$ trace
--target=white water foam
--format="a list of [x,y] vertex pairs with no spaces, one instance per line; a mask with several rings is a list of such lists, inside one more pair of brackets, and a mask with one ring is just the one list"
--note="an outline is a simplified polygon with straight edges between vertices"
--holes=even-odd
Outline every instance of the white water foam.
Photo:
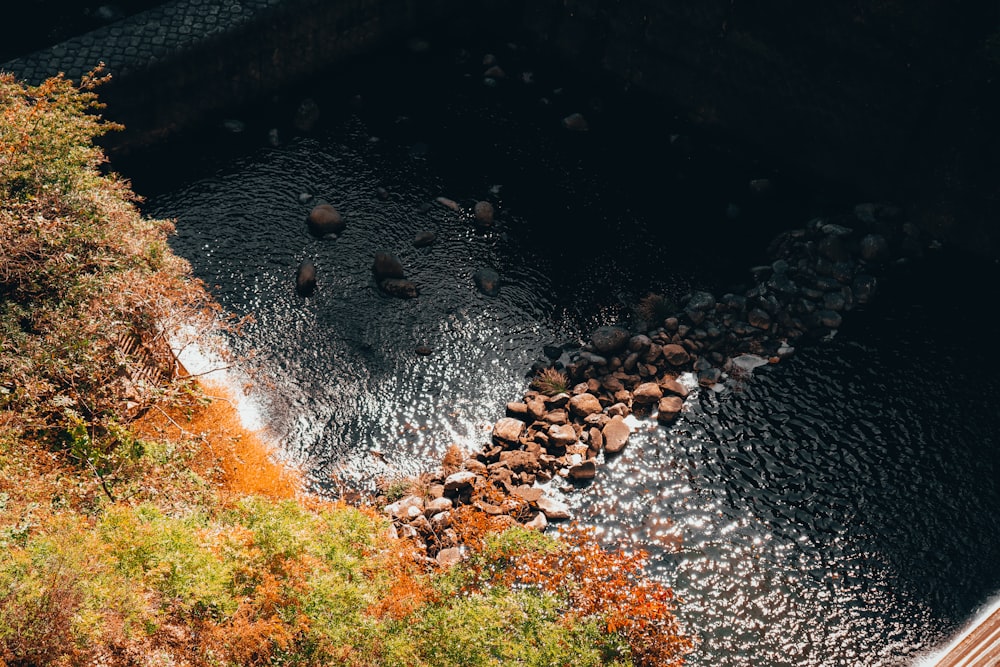
[[252,386],[252,380],[248,374],[228,358],[230,356],[224,342],[213,339],[211,347],[199,343],[199,334],[192,326],[178,331],[170,338],[170,344],[176,358],[190,377],[196,377],[208,386],[219,387],[224,395],[216,397],[230,402],[236,410],[243,428],[249,431],[262,431],[267,424],[262,407],[245,388]]

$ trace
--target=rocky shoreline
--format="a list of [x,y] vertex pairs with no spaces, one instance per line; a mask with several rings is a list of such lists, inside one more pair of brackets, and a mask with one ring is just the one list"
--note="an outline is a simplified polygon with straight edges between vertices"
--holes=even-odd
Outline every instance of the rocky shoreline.
[[565,492],[598,476],[600,464],[626,449],[631,431],[629,416],[653,417],[666,426],[676,420],[692,385],[721,389],[721,383],[761,365],[778,362],[794,353],[794,344],[832,337],[841,325],[844,314],[873,299],[880,275],[894,266],[920,257],[937,243],[905,220],[895,206],[861,203],[851,214],[813,220],[803,227],[781,233],[769,245],[770,264],[750,268],[752,284],[719,296],[704,291],[685,294],[677,305],[661,295],[649,295],[638,307],[644,321],[632,331],[621,326],[603,326],[593,331],[585,344],[546,348],[547,360],[535,363],[531,385],[521,398],[506,404],[506,415],[494,424],[489,441],[475,454],[448,452],[439,471],[422,474],[415,484],[421,491],[392,500],[382,495],[379,501],[400,535],[421,542],[430,557],[445,565],[461,558],[464,551],[460,536],[451,527],[454,513],[464,507],[481,511],[501,522],[542,530],[550,523],[572,518],[569,506],[545,493],[545,483],[559,483]]

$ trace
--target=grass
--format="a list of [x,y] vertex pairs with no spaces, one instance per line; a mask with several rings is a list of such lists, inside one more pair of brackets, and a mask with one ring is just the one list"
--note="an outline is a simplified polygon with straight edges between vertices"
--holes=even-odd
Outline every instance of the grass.
[[552,396],[569,390],[569,380],[566,372],[550,367],[540,370],[532,380],[531,385],[532,388],[546,395]]
[[[165,341],[174,328],[194,324],[207,336],[226,321],[186,265],[166,245],[170,222],[143,219],[125,180],[103,172],[104,157],[93,140],[114,127],[102,121],[93,88],[101,79],[96,73],[77,85],[58,77],[34,87],[0,76],[0,665],[199,667],[272,665],[419,666],[476,665],[678,665],[691,645],[676,626],[669,590],[643,579],[637,557],[601,549],[591,535],[558,539],[518,528],[503,530],[497,520],[469,506],[455,512],[454,529],[469,549],[469,559],[442,570],[413,542],[396,538],[387,519],[372,508],[328,501],[303,493],[297,472],[278,464],[264,434],[246,431],[223,388],[187,381]],[[445,457],[445,466],[458,467],[465,454],[456,448]],[[550,390],[565,390],[565,375],[550,372]],[[423,486],[395,484],[393,494],[423,492]]]

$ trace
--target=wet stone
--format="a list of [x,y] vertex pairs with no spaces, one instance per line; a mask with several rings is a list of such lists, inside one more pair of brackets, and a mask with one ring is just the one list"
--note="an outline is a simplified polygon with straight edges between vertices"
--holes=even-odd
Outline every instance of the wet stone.
[[630,428],[625,422],[622,416],[614,416],[602,430],[605,451],[610,454],[614,454],[622,451],[628,442],[630,432]]

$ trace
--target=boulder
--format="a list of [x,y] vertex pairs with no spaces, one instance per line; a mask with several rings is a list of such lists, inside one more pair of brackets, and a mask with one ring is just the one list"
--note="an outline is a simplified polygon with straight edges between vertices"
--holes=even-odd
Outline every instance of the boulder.
[[374,259],[372,269],[377,280],[389,279],[402,279],[404,276],[403,266],[399,259],[393,254],[385,252],[377,252]]
[[537,500],[538,509],[543,513],[548,520],[552,521],[569,519],[572,516],[568,505],[557,500],[544,496]]
[[496,440],[511,443],[517,443],[524,432],[526,426],[524,421],[511,417],[504,417],[497,421],[494,426],[492,433],[492,437]]
[[659,381],[659,385],[662,390],[667,393],[676,395],[682,398],[687,397],[689,390],[683,385],[674,379],[670,378],[664,378]]
[[543,495],[543,489],[526,485],[522,485],[513,489],[512,494],[516,497],[528,503],[536,503]]
[[476,225],[482,227],[491,227],[494,223],[494,207],[490,202],[484,201],[479,201],[475,204],[473,212]]
[[459,492],[473,486],[480,477],[474,473],[469,471],[459,471],[448,476],[444,482],[444,488],[445,492]]
[[500,453],[500,463],[504,465],[513,472],[527,472],[532,473],[537,471],[539,467],[539,463],[538,456],[527,451],[519,450],[511,450]]
[[473,280],[479,291],[488,296],[494,297],[498,295],[500,290],[500,276],[496,271],[490,268],[482,268],[473,273]]
[[629,332],[621,327],[613,326],[603,326],[597,328],[591,335],[590,339],[592,344],[596,350],[603,354],[608,354],[617,351],[625,346],[630,339]]
[[601,432],[604,442],[604,449],[606,453],[613,454],[620,452],[626,445],[628,441],[630,433],[630,428],[625,422],[622,416],[618,415],[613,417],[604,427]]
[[394,519],[411,520],[424,512],[424,501],[422,497],[414,495],[410,495],[401,499],[384,507],[384,512]]
[[656,382],[646,382],[636,386],[632,393],[632,398],[634,403],[642,405],[646,405],[656,403],[662,396],[662,391]]
[[300,296],[306,297],[310,296],[314,293],[316,286],[316,270],[314,264],[308,260],[304,260],[298,267],[296,273],[296,293]]
[[449,498],[445,497],[438,497],[426,504],[424,511],[424,515],[433,517],[435,515],[452,509],[453,505],[453,501]]
[[306,220],[307,228],[310,234],[316,237],[321,237],[331,234],[340,234],[346,227],[346,223],[339,212],[332,205],[326,204],[321,204],[314,207],[308,215]]
[[551,442],[559,446],[568,446],[578,442],[578,437],[573,426],[569,424],[562,424],[560,425],[554,425],[550,426],[547,432]]
[[572,397],[569,401],[569,406],[570,410],[573,414],[584,418],[589,415],[602,412],[603,408],[600,403],[597,397],[589,393],[582,393]]
[[448,547],[439,551],[435,559],[440,567],[445,568],[449,568],[460,562],[464,557],[464,551],[462,547]]
[[579,113],[572,113],[562,119],[562,124],[566,129],[577,132],[585,132],[589,130],[589,124],[583,115]]
[[421,231],[416,234],[412,242],[415,247],[425,247],[433,244],[436,239],[435,233],[428,231]]
[[569,478],[575,480],[588,480],[596,477],[597,466],[594,459],[588,459],[570,467],[568,473]]
[[690,355],[684,347],[675,343],[663,346],[662,353],[667,362],[673,366],[678,367],[687,364],[690,360]]
[[667,396],[659,400],[657,418],[660,423],[671,423],[676,419],[683,407],[683,399],[677,396]]
[[534,518],[524,524],[525,527],[533,530],[542,531],[547,527],[548,522],[546,516],[543,512],[539,512]]

